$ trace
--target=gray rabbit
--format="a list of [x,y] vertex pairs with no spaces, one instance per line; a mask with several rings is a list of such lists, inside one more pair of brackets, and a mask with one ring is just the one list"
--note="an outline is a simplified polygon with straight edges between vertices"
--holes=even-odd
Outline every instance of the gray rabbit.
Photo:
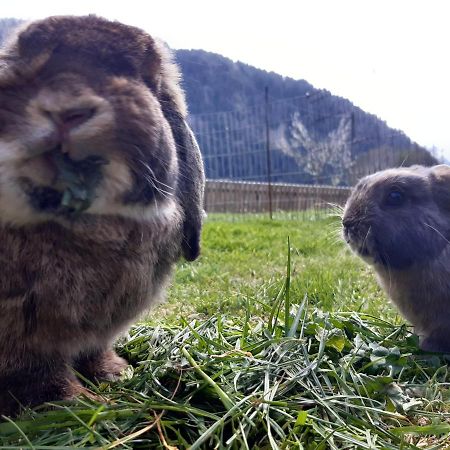
[[380,284],[406,319],[411,322],[420,338],[420,345],[423,350],[450,353],[450,166],[440,165],[429,168],[419,166],[385,170],[366,177],[359,181],[348,200],[343,214],[343,235],[352,250],[375,269]]

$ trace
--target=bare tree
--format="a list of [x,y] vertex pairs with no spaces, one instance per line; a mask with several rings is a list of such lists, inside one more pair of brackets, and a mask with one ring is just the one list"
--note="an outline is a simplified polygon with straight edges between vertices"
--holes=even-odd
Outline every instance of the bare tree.
[[294,158],[297,163],[305,172],[318,179],[325,178],[334,185],[340,184],[345,181],[346,175],[352,164],[351,142],[352,140],[352,123],[351,116],[347,114],[340,118],[338,126],[333,130],[324,136],[315,135],[309,131],[300,118],[300,114],[296,112],[293,115],[290,124],[282,124],[273,132],[273,146],[288,155]]

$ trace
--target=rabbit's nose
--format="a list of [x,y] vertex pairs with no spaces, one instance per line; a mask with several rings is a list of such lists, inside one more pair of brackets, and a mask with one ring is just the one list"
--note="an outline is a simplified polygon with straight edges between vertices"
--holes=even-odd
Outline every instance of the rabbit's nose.
[[342,220],[342,224],[344,228],[348,230],[355,227],[357,225],[357,221],[351,218],[343,218]]
[[60,123],[62,123],[64,127],[68,128],[72,128],[76,127],[89,120],[95,113],[95,108],[78,108],[76,109],[70,109],[63,111],[58,114]]
[[96,113],[95,108],[89,107],[84,108],[73,108],[60,111],[46,111],[46,113],[64,134],[71,130],[88,121]]

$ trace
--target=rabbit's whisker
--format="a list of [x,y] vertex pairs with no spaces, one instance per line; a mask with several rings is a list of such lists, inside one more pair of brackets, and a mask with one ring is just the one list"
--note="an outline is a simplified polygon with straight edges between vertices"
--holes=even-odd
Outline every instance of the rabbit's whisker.
[[366,248],[366,243],[369,235],[371,231],[371,227],[370,225],[365,236],[361,245],[361,248],[362,250]]
[[157,179],[154,173],[154,172],[148,164],[141,160],[139,160],[139,162],[152,176],[153,181],[164,187],[168,188],[169,190],[173,190],[173,187],[170,186]]
[[330,207],[330,211],[327,215],[327,216],[335,218],[342,219],[343,217],[344,211],[344,207],[340,205],[335,203],[327,202],[326,204]]
[[156,182],[157,183],[172,190],[173,191],[173,188],[165,184],[158,180],[154,172],[149,165],[143,162],[144,161],[139,161],[146,170],[147,170],[148,174],[143,175],[145,179],[148,183],[152,185],[152,187],[164,197],[168,199],[173,196],[173,192],[169,192],[169,191],[157,186]]
[[385,264],[388,275],[389,282],[388,287],[388,294],[390,297],[390,293],[392,292],[392,276],[391,265],[389,259],[389,255],[384,252],[383,253],[382,255],[385,262]]
[[155,183],[155,179],[150,176],[144,174],[143,176],[148,183],[151,184],[154,189],[161,194],[164,198],[168,199],[173,196],[173,193],[166,191],[165,190],[158,187]]
[[446,243],[450,244],[450,242],[441,232],[431,225],[427,223],[424,223],[424,225],[435,231]]

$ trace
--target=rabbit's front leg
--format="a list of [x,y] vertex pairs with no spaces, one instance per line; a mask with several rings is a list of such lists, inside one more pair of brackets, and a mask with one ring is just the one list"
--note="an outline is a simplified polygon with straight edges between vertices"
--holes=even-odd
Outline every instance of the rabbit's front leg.
[[127,367],[128,363],[125,359],[118,356],[114,350],[110,349],[111,350],[97,350],[82,354],[75,359],[74,366],[75,370],[85,377],[91,380],[102,380],[113,381],[118,379],[122,371]]

